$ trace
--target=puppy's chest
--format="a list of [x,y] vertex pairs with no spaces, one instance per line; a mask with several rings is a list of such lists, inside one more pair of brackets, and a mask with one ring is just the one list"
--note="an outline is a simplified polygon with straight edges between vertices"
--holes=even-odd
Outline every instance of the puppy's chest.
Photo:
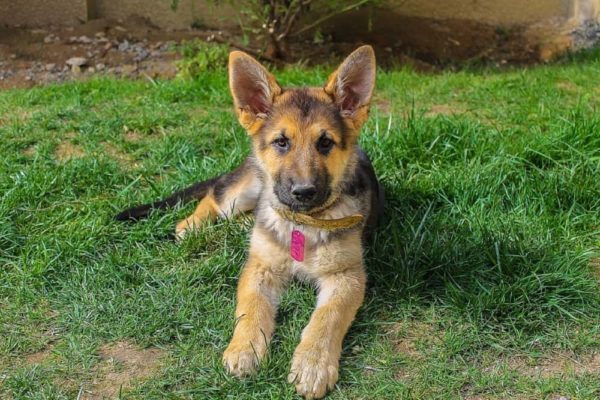
[[[362,224],[350,229],[330,232],[326,230],[309,226],[296,224],[282,217],[270,207],[257,208],[257,228],[265,234],[258,236],[274,244],[271,250],[275,249],[287,260],[286,264],[291,268],[293,274],[300,277],[313,278],[327,272],[333,272],[349,263],[358,262],[362,259],[361,235],[363,226]],[[318,218],[327,219],[336,219],[361,212],[353,201],[342,202],[332,209],[320,214]],[[254,244],[260,246],[259,242]]]

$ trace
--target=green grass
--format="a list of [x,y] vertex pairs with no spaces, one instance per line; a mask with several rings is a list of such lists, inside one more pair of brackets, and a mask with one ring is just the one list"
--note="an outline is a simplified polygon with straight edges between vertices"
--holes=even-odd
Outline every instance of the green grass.
[[[556,65],[507,71],[467,71],[426,76],[407,70],[379,73],[374,111],[360,138],[387,190],[387,215],[366,256],[370,281],[366,301],[345,341],[340,380],[331,398],[423,399],[494,398],[552,398],[558,395],[590,400],[600,395],[599,347],[600,119],[600,57],[590,56]],[[169,240],[175,222],[193,209],[193,205],[153,216],[137,224],[115,223],[111,216],[126,206],[156,199],[186,185],[230,170],[248,154],[248,139],[233,117],[225,72],[213,72],[194,82],[133,82],[108,79],[0,93],[0,399],[72,399],[101,377],[105,362],[97,353],[105,344],[117,341],[164,349],[165,357],[149,379],[139,380],[121,394],[123,398],[247,398],[264,399],[295,398],[293,388],[285,382],[292,353],[316,300],[309,285],[294,284],[283,300],[271,352],[257,376],[241,381],[225,375],[219,359],[232,333],[235,286],[245,258],[251,217],[218,222],[180,244]],[[277,74],[285,85],[321,85],[329,71],[292,69]],[[566,366],[544,374],[534,367],[562,364]],[[46,354],[40,363],[31,362],[31,354]]]

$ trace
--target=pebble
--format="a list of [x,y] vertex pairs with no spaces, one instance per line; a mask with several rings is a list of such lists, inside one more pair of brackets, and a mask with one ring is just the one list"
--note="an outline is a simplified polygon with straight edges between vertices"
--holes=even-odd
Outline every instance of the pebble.
[[130,47],[129,42],[126,40],[125,40],[118,45],[118,50],[122,52],[128,51]]
[[86,64],[88,60],[86,58],[82,57],[70,57],[66,62],[67,65],[74,66],[78,66],[80,67]]

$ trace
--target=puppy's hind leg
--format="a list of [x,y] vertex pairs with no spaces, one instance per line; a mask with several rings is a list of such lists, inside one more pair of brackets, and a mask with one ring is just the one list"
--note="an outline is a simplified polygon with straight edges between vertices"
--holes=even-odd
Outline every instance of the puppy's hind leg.
[[187,233],[200,227],[205,220],[214,220],[219,217],[230,217],[236,215],[241,212],[247,212],[254,209],[259,198],[262,187],[261,179],[259,179],[258,172],[251,159],[247,159],[244,163],[235,170],[216,179],[198,205],[193,213],[185,219],[179,222],[176,227],[176,235],[178,239],[183,238]]

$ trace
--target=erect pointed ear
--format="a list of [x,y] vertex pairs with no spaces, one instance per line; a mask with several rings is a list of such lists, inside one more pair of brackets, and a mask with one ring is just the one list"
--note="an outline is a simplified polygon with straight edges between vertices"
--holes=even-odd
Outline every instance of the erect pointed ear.
[[262,65],[253,58],[245,53],[240,51],[232,51],[229,57],[229,83],[237,114],[241,124],[252,134],[258,130],[271,109],[275,97],[281,93],[281,89],[276,80]]
[[[361,124],[366,118],[366,114],[371,97],[375,83],[376,69],[376,65],[374,52],[371,46],[366,45],[360,47],[349,55],[329,78],[324,88],[327,93],[333,97],[339,108],[342,117],[347,118],[361,117]],[[357,113],[361,108],[366,108],[365,112]]]

